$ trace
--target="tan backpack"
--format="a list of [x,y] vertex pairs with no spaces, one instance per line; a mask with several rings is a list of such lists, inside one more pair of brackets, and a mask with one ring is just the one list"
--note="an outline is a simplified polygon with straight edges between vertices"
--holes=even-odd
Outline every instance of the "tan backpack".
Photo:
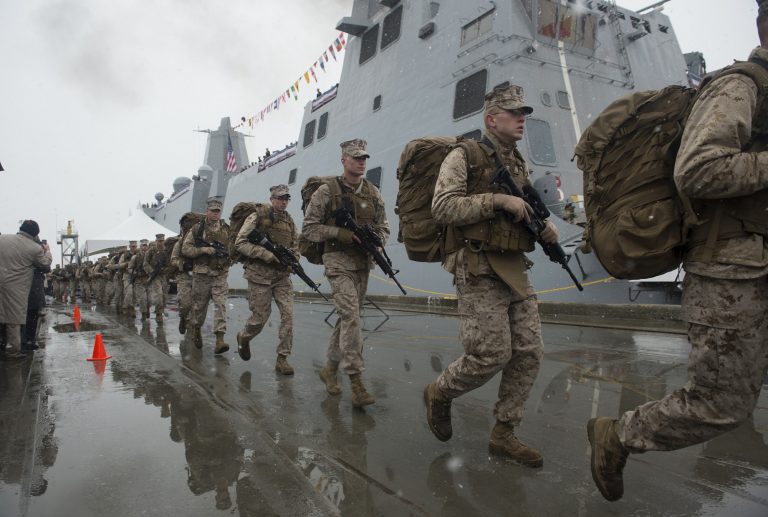
[[246,219],[260,208],[264,208],[268,209],[272,206],[264,203],[246,202],[239,202],[234,206],[229,218],[229,229],[230,227],[229,240],[230,258],[235,262],[244,262],[247,258],[236,251],[235,243],[238,235]]
[[[683,86],[670,86],[660,90],[637,92],[618,99],[605,108],[583,133],[575,149],[578,168],[583,171],[583,180],[587,225],[584,235],[585,251],[593,251],[607,272],[616,278],[625,279],[649,278],[676,269],[681,263],[690,228],[699,224],[689,201],[678,192],[673,179],[674,165],[687,119],[695,100],[713,79],[708,77],[698,91]],[[756,64],[739,62],[721,71],[716,77],[740,72],[753,79],[759,88],[759,98],[764,98],[764,86],[768,81],[768,71]]]
[[[302,204],[302,212],[304,215],[313,195],[321,185],[328,184],[334,199],[341,195],[341,185],[340,187],[338,176],[311,176],[306,181],[301,190]],[[298,241],[298,247],[300,254],[313,264],[322,264],[322,256],[324,252],[324,243],[313,242],[308,240],[301,232]]]

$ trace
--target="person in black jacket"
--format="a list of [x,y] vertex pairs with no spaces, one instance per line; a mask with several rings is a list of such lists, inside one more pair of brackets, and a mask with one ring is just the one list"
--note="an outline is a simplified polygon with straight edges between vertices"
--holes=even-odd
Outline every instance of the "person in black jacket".
[[33,351],[38,349],[37,340],[37,331],[39,327],[39,323],[45,307],[46,303],[44,288],[45,275],[51,271],[50,266],[43,268],[35,267],[32,282],[28,299],[26,322],[22,329],[22,349],[29,351]]

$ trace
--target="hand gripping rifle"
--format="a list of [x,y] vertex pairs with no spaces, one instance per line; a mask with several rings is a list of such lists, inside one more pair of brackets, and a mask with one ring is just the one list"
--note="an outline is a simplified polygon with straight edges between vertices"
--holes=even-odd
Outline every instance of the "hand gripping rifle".
[[164,255],[156,262],[156,264],[152,271],[148,280],[148,285],[152,283],[152,281],[163,271],[164,267],[165,269],[166,259]]
[[397,271],[393,270],[392,266],[392,262],[386,253],[382,240],[376,233],[370,225],[359,226],[353,218],[349,209],[345,208],[340,208],[333,214],[337,226],[344,228],[352,232],[360,241],[357,245],[363,249],[367,254],[371,256],[384,273],[388,275],[395,283],[404,295],[407,294],[403,287],[396,278]]
[[206,241],[201,238],[195,237],[195,247],[210,247],[214,248],[215,252],[214,256],[217,258],[229,258],[229,254],[226,245],[223,244],[217,241],[210,242]]
[[[549,211],[536,190],[530,185],[525,185],[522,190],[515,183],[508,168],[504,166],[496,153],[494,153],[496,167],[490,184],[500,186],[510,195],[521,198],[533,208],[533,214],[530,214],[530,222],[523,223],[533,235],[551,261],[560,264],[570,276],[578,290],[583,292],[583,288],[568,265],[568,260],[564,251],[558,242],[548,243],[542,240],[541,234],[546,227],[546,220],[550,215]],[[491,147],[490,142],[482,141]]]
[[331,301],[319,291],[319,284],[314,283],[310,277],[308,276],[299,262],[290,250],[283,245],[274,243],[269,239],[268,235],[257,230],[253,229],[247,236],[248,241],[253,244],[260,245],[272,253],[281,265],[291,268],[292,272],[301,278],[307,285],[327,301]]

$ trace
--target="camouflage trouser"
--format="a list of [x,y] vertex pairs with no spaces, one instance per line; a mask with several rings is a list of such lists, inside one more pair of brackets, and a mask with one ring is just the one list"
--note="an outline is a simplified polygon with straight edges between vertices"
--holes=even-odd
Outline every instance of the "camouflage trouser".
[[57,280],[53,280],[53,296],[54,300],[59,300],[61,296],[61,282]]
[[115,305],[118,309],[122,306],[124,299],[124,282],[122,277],[116,277],[113,281],[114,285],[114,295]]
[[188,317],[193,308],[192,295],[192,276],[186,272],[181,272],[176,275],[177,295],[177,302],[179,313],[179,317],[185,319]]
[[244,338],[249,340],[258,335],[270,317],[272,301],[274,299],[280,313],[281,318],[278,336],[279,340],[276,352],[281,355],[289,355],[292,349],[293,335],[293,288],[289,274],[271,284],[260,284],[249,281],[249,307],[252,313],[246,323],[245,327],[241,333]]
[[122,296],[123,307],[128,310],[135,310],[136,301],[134,291],[134,286],[130,282],[130,273],[125,272],[123,276],[123,298]]
[[81,296],[83,303],[91,303],[92,288],[92,284],[90,280],[81,280],[80,282]]
[[92,281],[94,292],[95,297],[98,304],[103,304],[105,300],[105,290],[106,284],[104,279],[99,278]]
[[327,356],[328,360],[339,363],[339,367],[348,375],[360,373],[365,370],[362,354],[362,326],[360,314],[363,306],[367,289],[369,274],[368,270],[347,271],[326,269],[326,275],[332,290],[332,295],[338,318],[331,336]]
[[476,276],[463,280],[457,277],[458,310],[460,318],[459,338],[464,348],[464,354],[449,365],[437,379],[438,388],[446,396],[454,398],[482,386],[501,370],[502,375],[494,412],[495,419],[514,425],[521,423],[525,404],[539,370],[543,351],[540,321],[536,299],[529,283],[525,298],[498,278],[487,276]]
[[658,401],[651,401],[623,414],[619,420],[618,430],[622,443],[633,452],[652,450],[673,450],[703,442],[737,427],[751,415],[757,402],[768,365],[768,277],[745,280],[725,280],[704,277],[688,273],[684,280],[682,306],[684,320],[689,322],[688,338],[691,348],[688,365],[688,381],[684,387],[674,391]]
[[115,281],[111,280],[105,280],[105,288],[104,305],[110,305],[115,295]]
[[146,277],[142,278],[137,278],[134,283],[133,287],[135,303],[139,304],[139,310],[142,314],[149,311],[147,278]]
[[76,302],[77,296],[77,289],[78,285],[76,280],[73,279],[68,281],[68,295],[70,299],[71,302]]
[[193,274],[192,290],[193,308],[193,320],[198,327],[202,327],[206,318],[209,301],[213,300],[214,308],[214,322],[213,329],[215,333],[226,332],[226,302],[228,293],[227,272],[222,272],[217,275]]
[[161,274],[156,276],[148,286],[148,302],[150,306],[155,306],[155,314],[163,314],[166,302],[166,292],[165,290],[167,283],[165,276]]

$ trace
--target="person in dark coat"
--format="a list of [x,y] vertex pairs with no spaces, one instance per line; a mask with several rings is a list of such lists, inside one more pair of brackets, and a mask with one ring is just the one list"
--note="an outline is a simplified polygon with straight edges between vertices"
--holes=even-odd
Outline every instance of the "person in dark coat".
[[34,268],[32,283],[28,299],[27,307],[26,322],[22,330],[22,349],[28,351],[33,351],[38,349],[37,340],[37,335],[40,318],[43,313],[46,304],[44,288],[45,275],[51,271],[50,266]]

